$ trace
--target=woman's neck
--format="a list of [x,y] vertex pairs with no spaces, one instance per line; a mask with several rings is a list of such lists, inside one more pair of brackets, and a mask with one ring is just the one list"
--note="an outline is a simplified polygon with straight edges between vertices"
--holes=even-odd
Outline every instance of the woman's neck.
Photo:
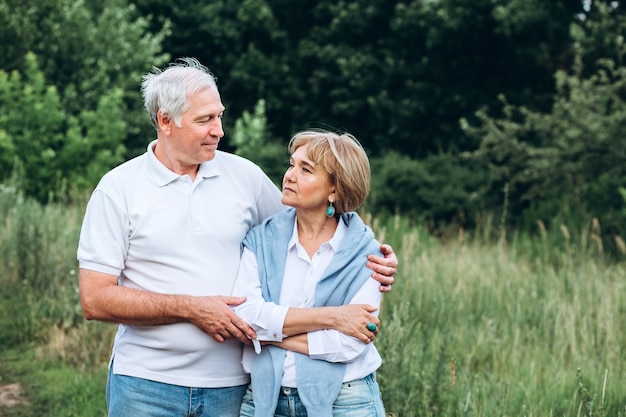
[[305,249],[311,258],[324,242],[328,242],[333,237],[337,227],[338,221],[336,217],[318,216],[312,216],[297,212],[296,219],[297,225],[298,239],[300,243]]

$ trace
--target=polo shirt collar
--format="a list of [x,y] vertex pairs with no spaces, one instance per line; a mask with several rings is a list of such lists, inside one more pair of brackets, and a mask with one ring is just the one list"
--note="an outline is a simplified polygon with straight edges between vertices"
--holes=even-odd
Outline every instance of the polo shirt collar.
[[[178,179],[178,178],[182,176],[168,169],[161,161],[160,162],[154,153],[154,148],[157,143],[157,140],[153,140],[147,147],[147,166],[150,173],[156,182],[158,186],[164,186]],[[198,177],[207,178],[219,175],[219,165],[216,160],[219,153],[217,153],[214,159],[201,164],[198,171]]]

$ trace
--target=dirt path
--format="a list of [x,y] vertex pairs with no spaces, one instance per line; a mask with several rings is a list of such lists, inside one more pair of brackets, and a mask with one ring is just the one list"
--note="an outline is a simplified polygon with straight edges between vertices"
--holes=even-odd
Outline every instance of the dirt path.
[[25,405],[29,404],[28,399],[24,396],[24,392],[22,386],[18,383],[11,383],[13,384],[0,385],[0,417],[4,415],[2,410],[18,405]]

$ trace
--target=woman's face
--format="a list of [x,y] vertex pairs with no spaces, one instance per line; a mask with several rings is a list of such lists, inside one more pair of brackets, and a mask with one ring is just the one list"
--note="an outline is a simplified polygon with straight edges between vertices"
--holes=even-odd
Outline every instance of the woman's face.
[[290,163],[283,179],[282,203],[300,210],[314,212],[319,211],[325,213],[329,199],[335,200],[334,195],[335,188],[330,181],[330,175],[326,170],[309,159],[306,155],[306,145],[296,149],[290,158]]

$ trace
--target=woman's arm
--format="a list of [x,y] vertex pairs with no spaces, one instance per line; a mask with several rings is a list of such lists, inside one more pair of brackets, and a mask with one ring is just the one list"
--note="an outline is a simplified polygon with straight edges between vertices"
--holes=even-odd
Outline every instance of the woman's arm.
[[[369,343],[373,337],[373,333],[366,329],[367,323],[372,322],[379,326],[377,315],[373,314],[378,308],[368,302],[335,307],[301,308],[292,308],[265,301],[262,295],[261,285],[258,276],[258,269],[255,255],[249,249],[244,249],[236,282],[233,291],[233,295],[247,297],[246,301],[241,305],[233,307],[234,311],[254,329],[257,334],[257,340],[264,341],[281,342],[284,337],[311,332],[324,329],[334,329],[364,343]],[[370,280],[378,288],[378,281]],[[376,298],[372,299],[378,304]]]
[[[279,342],[273,342],[267,343],[282,347],[284,349],[305,354],[314,359],[323,360],[331,362],[349,362],[354,360],[360,356],[365,350],[369,342],[373,341],[377,332],[371,332],[366,329],[367,322],[363,326],[363,334],[369,333],[367,341],[363,341],[332,329],[313,331],[306,334],[302,334],[292,337],[288,337]],[[379,284],[372,280],[368,280],[351,301],[351,303],[361,303],[365,302],[379,305],[381,296],[378,288]]]
[[376,313],[377,308],[370,304],[364,303],[359,304],[350,304],[334,307],[298,308],[291,307],[288,311],[283,324],[283,334],[286,336],[292,336],[320,330],[333,329],[347,336],[358,339],[364,343],[370,343],[373,332],[367,330],[367,324],[371,322],[379,326],[380,323]]
[[268,344],[275,345],[287,350],[300,353],[305,355],[309,355],[308,338],[307,334],[301,334],[286,338],[281,342],[264,342],[261,344]]

